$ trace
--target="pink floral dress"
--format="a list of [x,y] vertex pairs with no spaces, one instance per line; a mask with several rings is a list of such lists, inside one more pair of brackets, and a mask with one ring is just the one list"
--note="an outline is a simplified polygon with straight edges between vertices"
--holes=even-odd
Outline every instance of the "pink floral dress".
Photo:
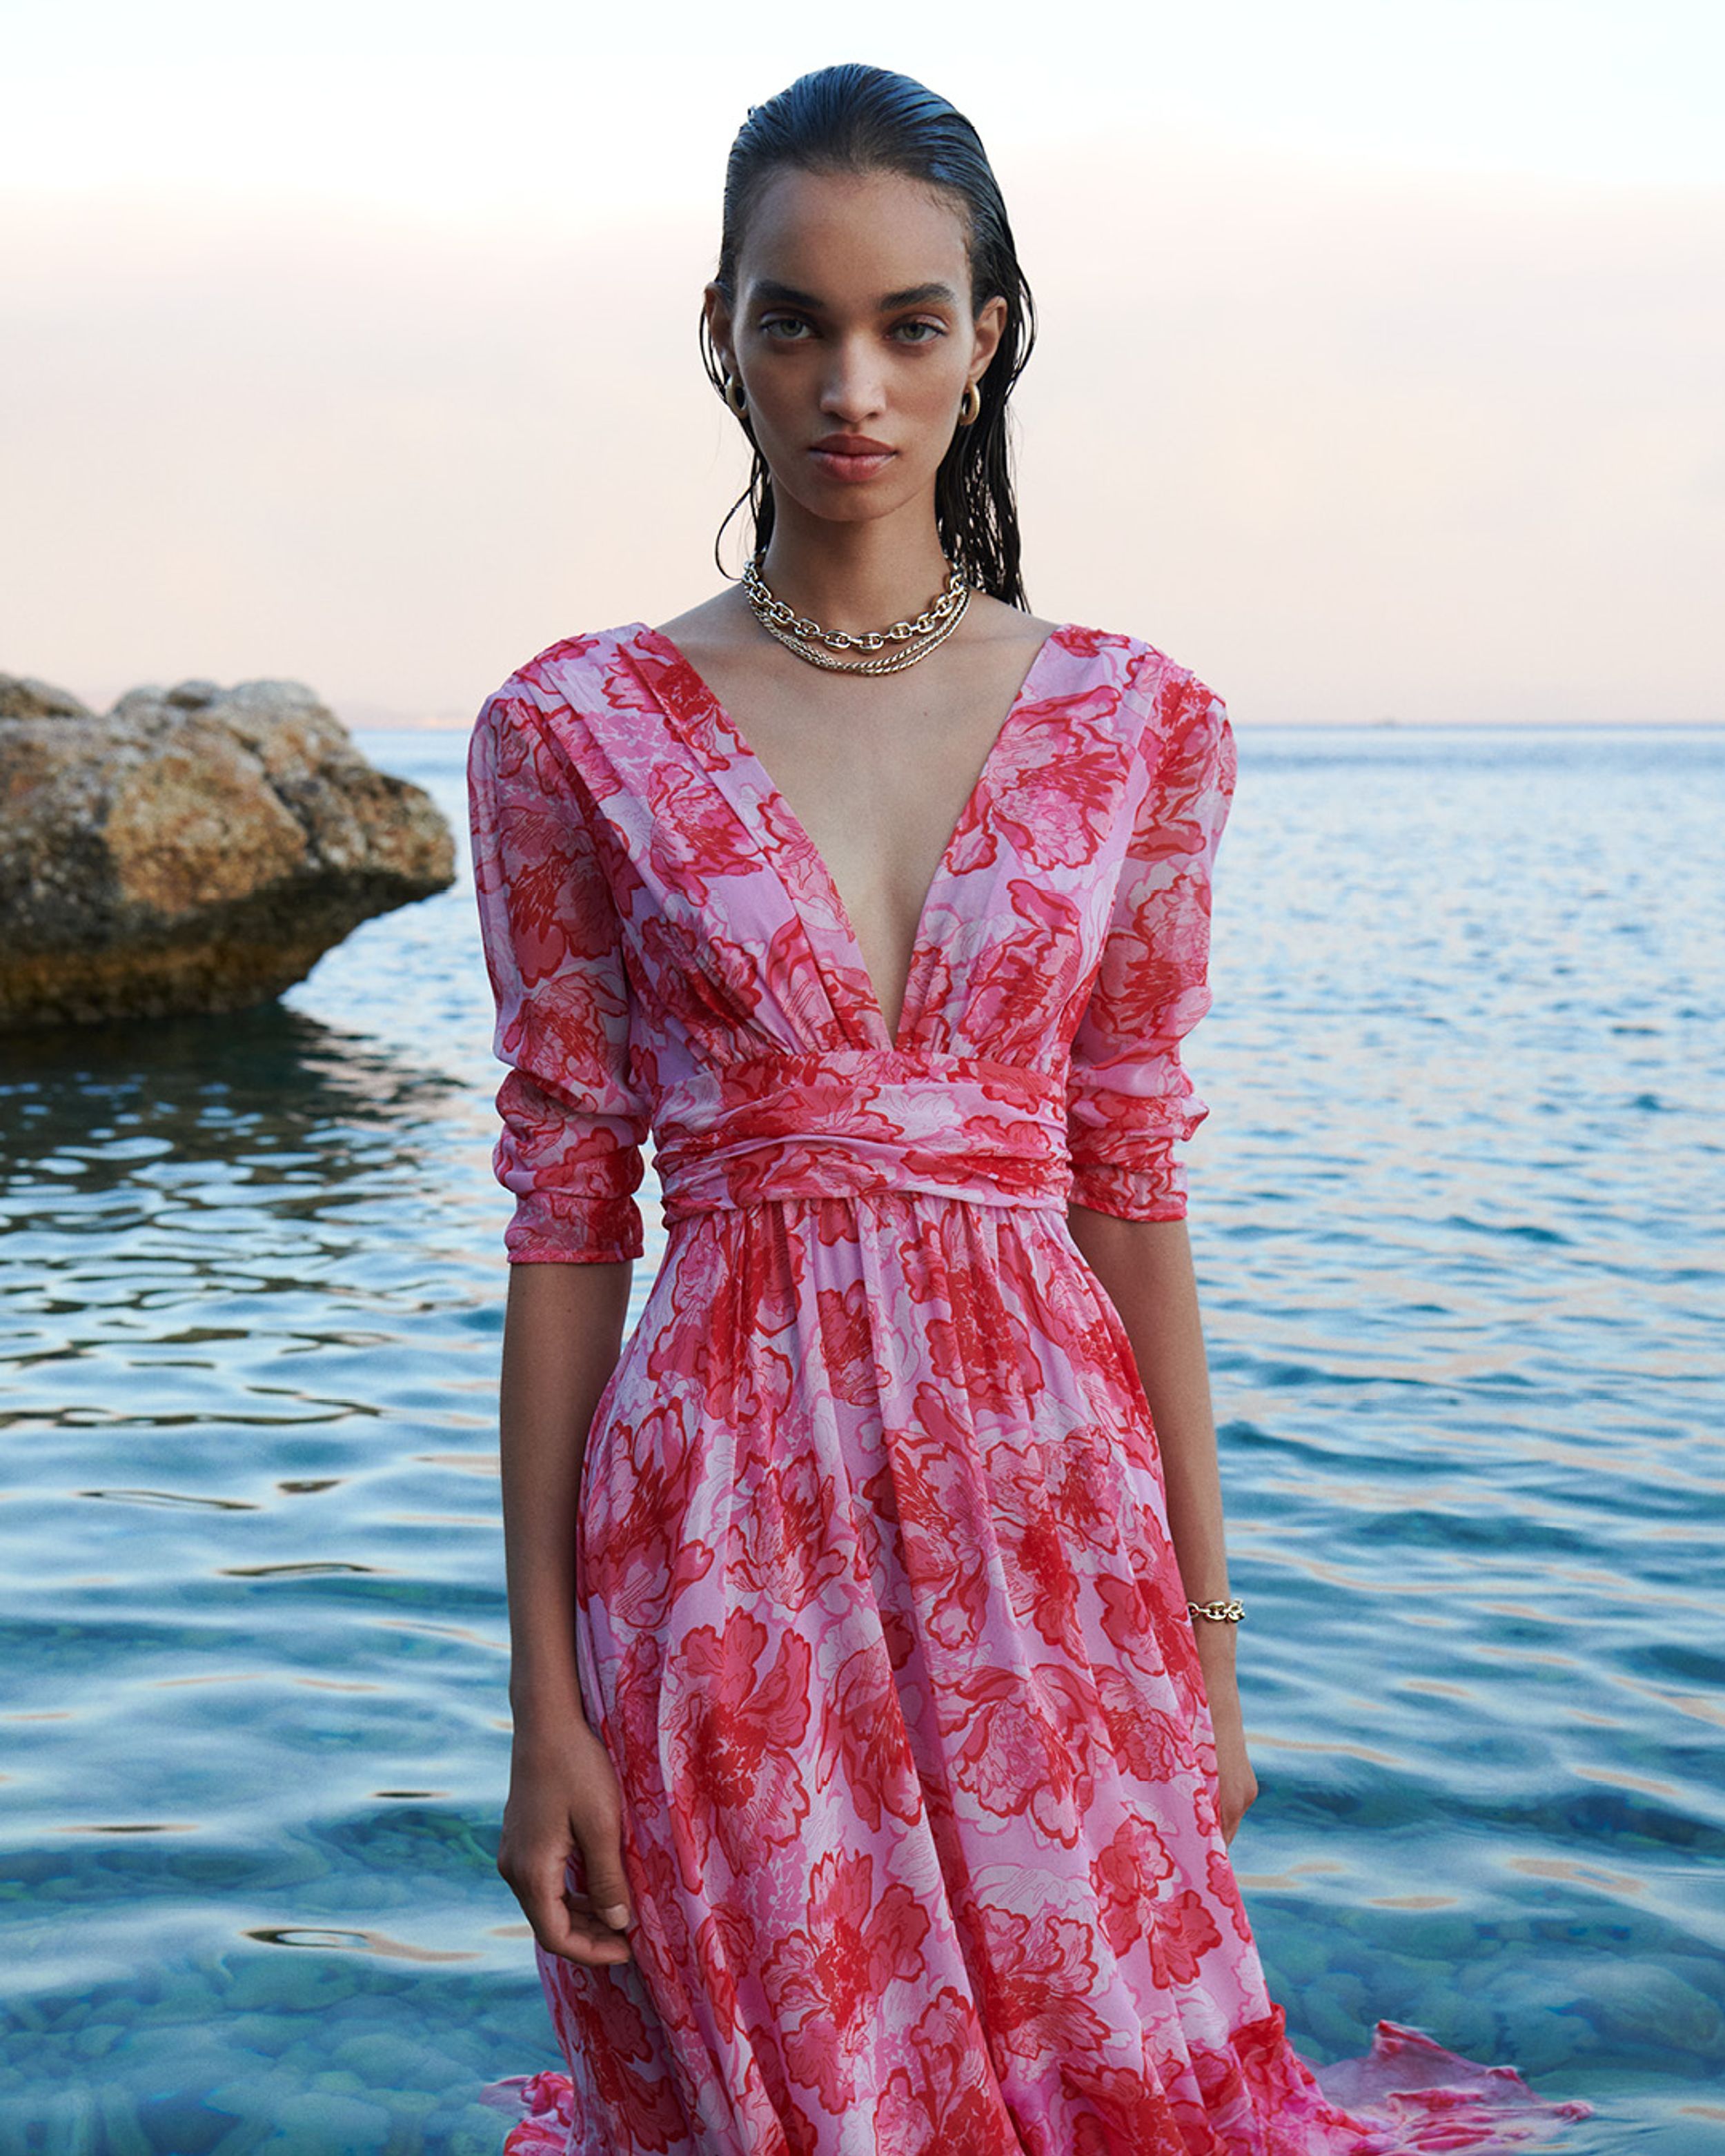
[[1343,2111],[1290,2046],[1261,1969],[1216,1816],[1214,1733],[1168,1524],[1157,1436],[1122,1322],[1068,1232],[1068,1203],[1138,1221],[1183,1217],[1185,1174],[1174,1151],[1204,1117],[1178,1047],[1205,1009],[1212,868],[1236,780],[1235,742],[1222,703],[1195,677],[1142,641],[1067,625],[1039,649],[928,891],[895,1039],[823,860],[733,721],[670,640],[638,624],[557,643],[513,675],[480,714],[470,766],[479,911],[498,1011],[500,1178],[517,1199],[506,1245],[513,1263],[614,1261],[641,1255],[643,1144],[651,1135],[669,1234],[665,1260],[590,1424],[578,1506],[577,1646],[585,1707],[620,1778],[634,1959],[597,1970],[539,1955],[567,2071],[499,2085],[516,2156],[1282,2156],[1461,2148],[1556,2114],[1508,2071],[1480,2069],[1387,2022]]

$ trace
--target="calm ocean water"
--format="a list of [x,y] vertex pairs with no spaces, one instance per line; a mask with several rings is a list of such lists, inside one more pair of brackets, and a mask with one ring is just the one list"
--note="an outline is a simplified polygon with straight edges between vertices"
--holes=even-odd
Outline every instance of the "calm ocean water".
[[[1211,1012],[1188,1058],[1212,1116],[1191,1149],[1194,1240],[1205,1300],[1242,1631],[1242,1689],[1262,1794],[1232,1846],[1271,1984],[1314,2061],[1364,2050],[1380,2015],[1599,2108],[1556,2143],[1577,2156],[1701,2156],[1725,2148],[1725,1644],[1719,1589],[1725,1480],[1719,1411],[1725,734],[1240,729],[1240,788],[1219,861]],[[5,1496],[0,1507],[7,2033],[0,2057],[0,2150],[65,2156],[494,2153],[503,2123],[475,2101],[484,2082],[555,2062],[525,1928],[491,1864],[506,1765],[504,1625],[492,1419],[507,1199],[491,1181],[490,1012],[466,887],[363,927],[278,1008],[242,1018],[3,1045]],[[367,735],[375,759],[429,786],[462,828],[461,735]]]

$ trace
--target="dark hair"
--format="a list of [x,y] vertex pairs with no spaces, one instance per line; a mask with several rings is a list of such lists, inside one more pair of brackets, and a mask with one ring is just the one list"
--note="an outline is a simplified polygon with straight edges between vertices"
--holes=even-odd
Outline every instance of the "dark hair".
[[[842,64],[804,74],[765,104],[751,109],[726,161],[720,254],[714,280],[734,307],[737,259],[748,218],[770,175],[785,167],[819,172],[892,172],[920,180],[957,198],[966,214],[973,312],[997,295],[1007,302],[1007,320],[999,346],[979,384],[983,409],[973,424],[958,429],[936,476],[936,514],[941,544],[973,584],[1009,603],[1027,608],[1020,568],[1020,539],[1008,436],[1008,399],[1034,343],[1034,312],[998,183],[975,128],[945,100],[906,76],[859,64]],[[773,528],[774,501],[770,471],[757,444],[749,485],[720,527],[719,536],[745,504],[752,512],[755,546],[764,551]],[[723,374],[703,315],[700,341],[708,376],[722,390]],[[753,445],[753,429],[745,413],[742,422]]]

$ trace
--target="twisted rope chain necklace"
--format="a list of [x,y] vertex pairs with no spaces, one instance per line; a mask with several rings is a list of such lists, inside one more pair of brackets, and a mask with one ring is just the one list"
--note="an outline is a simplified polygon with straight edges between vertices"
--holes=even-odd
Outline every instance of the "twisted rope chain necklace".
[[[972,590],[959,567],[952,566],[945,589],[922,613],[880,630],[850,633],[828,630],[809,617],[802,616],[771,591],[762,572],[762,557],[757,555],[745,565],[742,579],[749,605],[762,629],[803,660],[825,670],[867,675],[885,675],[906,670],[940,646],[957,629],[968,605]],[[859,660],[832,655],[851,651],[882,654]]]

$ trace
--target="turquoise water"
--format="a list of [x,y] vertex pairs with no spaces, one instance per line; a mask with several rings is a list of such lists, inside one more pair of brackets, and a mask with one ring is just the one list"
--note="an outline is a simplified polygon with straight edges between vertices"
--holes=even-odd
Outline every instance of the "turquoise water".
[[[1725,2149],[1725,1664],[1718,1594],[1725,1477],[1718,1411],[1722,1077],[1725,735],[1240,729],[1241,784],[1220,860],[1210,1014],[1189,1058],[1213,1115],[1191,1149],[1194,1209],[1244,1628],[1241,1685],[1262,1794],[1233,1845],[1271,1984],[1315,2061],[1364,2050],[1380,2014],[1599,2109],[1556,2144],[1580,2156]],[[7,2025],[0,2061],[0,2150],[105,2156],[495,2151],[502,2122],[475,2102],[485,2081],[554,2062],[525,1928],[491,1864],[508,1749],[492,1412],[506,1199],[490,1180],[490,1008],[465,887],[362,928],[278,1008],[242,1018],[5,1045],[0,1121],[12,1230],[3,1248],[6,1486],[0,1516]],[[365,746],[462,815],[459,735],[374,735]]]

